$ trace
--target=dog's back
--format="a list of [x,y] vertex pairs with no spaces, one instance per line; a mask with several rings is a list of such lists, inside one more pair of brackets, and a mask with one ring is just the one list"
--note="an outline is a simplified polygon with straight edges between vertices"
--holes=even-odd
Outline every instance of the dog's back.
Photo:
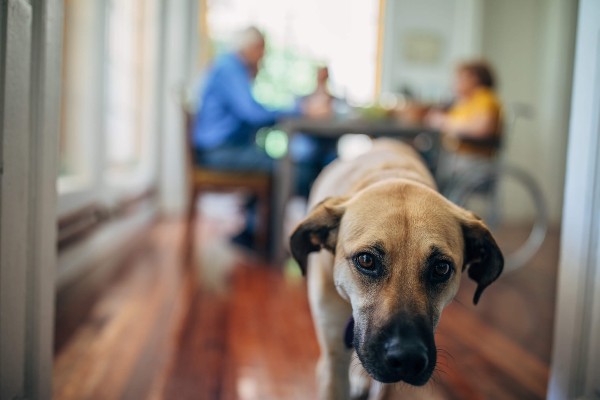
[[351,160],[336,160],[323,170],[314,184],[309,201],[309,208],[328,197],[335,196],[340,196],[357,191],[382,180],[393,178],[401,178],[411,180],[428,186],[435,189],[436,185],[434,179],[417,152],[410,146],[397,140],[387,139],[378,139],[373,141],[373,145],[369,151]]

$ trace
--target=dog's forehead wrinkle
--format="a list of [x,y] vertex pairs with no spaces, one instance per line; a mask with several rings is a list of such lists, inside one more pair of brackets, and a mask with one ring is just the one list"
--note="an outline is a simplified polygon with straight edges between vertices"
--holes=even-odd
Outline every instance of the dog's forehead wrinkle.
[[434,261],[440,259],[445,260],[454,261],[451,253],[452,253],[449,249],[447,243],[435,242],[430,244],[429,253],[426,261]]

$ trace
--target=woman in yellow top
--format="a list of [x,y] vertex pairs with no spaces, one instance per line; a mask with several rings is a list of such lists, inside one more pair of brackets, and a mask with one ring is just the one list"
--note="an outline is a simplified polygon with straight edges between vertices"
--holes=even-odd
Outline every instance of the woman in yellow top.
[[489,163],[494,156],[500,142],[501,130],[501,104],[494,92],[495,81],[491,68],[484,61],[474,61],[460,64],[456,71],[454,89],[456,100],[447,112],[439,111],[432,111],[428,117],[429,124],[443,132],[443,141],[445,150],[450,153],[441,158],[439,167],[442,180],[448,181],[475,167]]

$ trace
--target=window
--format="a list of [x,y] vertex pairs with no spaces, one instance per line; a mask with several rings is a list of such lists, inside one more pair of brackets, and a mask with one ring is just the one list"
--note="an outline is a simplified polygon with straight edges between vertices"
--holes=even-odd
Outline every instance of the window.
[[62,95],[60,143],[59,174],[58,188],[60,193],[73,191],[89,185],[92,179],[95,153],[91,151],[93,137],[97,132],[99,99],[96,95],[99,89],[98,82],[101,70],[98,64],[98,54],[96,50],[99,46],[99,27],[94,0],[66,0],[64,10],[63,56],[62,71]]
[[109,183],[122,183],[142,174],[150,156],[150,127],[145,122],[152,115],[147,111],[152,106],[153,72],[154,64],[152,57],[154,48],[152,39],[154,32],[153,18],[154,3],[142,0],[112,0],[108,6],[108,15],[106,71],[107,86],[105,115],[106,155],[106,177]]
[[155,123],[157,99],[157,57],[159,15],[157,14],[159,0],[113,0],[107,3],[91,0],[64,0],[63,64],[61,109],[62,115],[60,145],[60,168],[58,172],[59,213],[65,213],[88,205],[93,202],[113,201],[147,189],[155,177],[155,152],[158,129]]
[[233,32],[253,24],[266,34],[268,47],[261,72],[257,77],[254,90],[257,98],[268,105],[283,106],[291,104],[296,96],[308,93],[314,88],[314,71],[316,65],[325,64],[329,66],[334,94],[355,103],[365,103],[374,100],[376,82],[379,0],[256,0],[251,2],[244,0],[208,0],[207,19],[210,34],[217,52],[222,51]]

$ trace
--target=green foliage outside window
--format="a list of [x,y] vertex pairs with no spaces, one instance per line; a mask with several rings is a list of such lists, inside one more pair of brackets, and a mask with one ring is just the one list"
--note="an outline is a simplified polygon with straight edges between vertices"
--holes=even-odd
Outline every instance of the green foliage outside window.
[[[276,108],[285,108],[293,106],[297,98],[311,93],[315,89],[316,70],[319,64],[314,60],[291,48],[279,46],[270,45],[267,37],[267,45],[265,56],[262,61],[261,68],[253,86],[253,92],[256,99],[267,107]],[[214,40],[213,44],[216,54],[222,54],[227,48],[224,42]]]
[[278,108],[283,107],[289,107],[293,105],[298,96],[306,95],[313,91],[315,87],[315,75],[318,64],[313,60],[292,49],[267,45],[267,50],[263,62],[262,67],[256,79],[253,91],[257,100],[266,106]]

